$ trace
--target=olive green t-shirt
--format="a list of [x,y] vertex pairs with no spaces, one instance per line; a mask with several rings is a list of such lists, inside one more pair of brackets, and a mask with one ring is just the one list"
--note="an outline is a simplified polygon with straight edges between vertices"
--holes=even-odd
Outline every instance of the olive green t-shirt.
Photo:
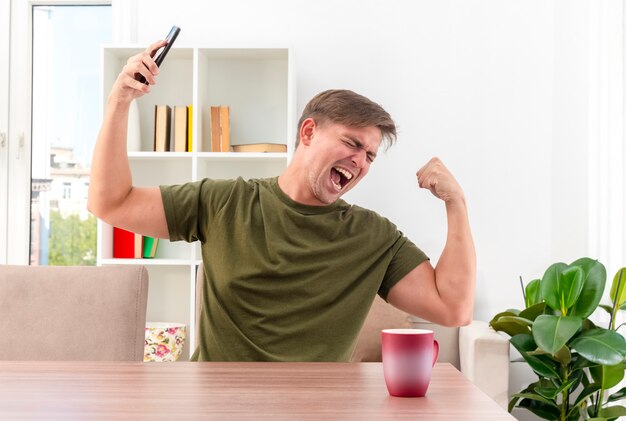
[[239,178],[235,180],[216,180],[208,179],[176,186],[160,186],[171,240],[200,241],[205,272],[203,307],[199,323],[200,336],[197,350],[192,358],[202,361],[347,361],[350,357],[360,330],[376,293],[385,298],[393,285],[428,257],[406,238],[391,222],[374,212],[339,200],[329,206],[307,206],[293,201],[278,187],[277,178],[244,180]]

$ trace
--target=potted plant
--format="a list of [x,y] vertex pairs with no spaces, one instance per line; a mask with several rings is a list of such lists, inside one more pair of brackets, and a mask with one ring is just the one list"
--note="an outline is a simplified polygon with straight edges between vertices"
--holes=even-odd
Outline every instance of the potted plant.
[[[550,420],[613,420],[626,415],[626,408],[615,403],[626,397],[626,387],[613,393],[608,392],[624,379],[626,351],[626,341],[618,331],[623,325],[615,326],[617,311],[626,309],[626,268],[620,269],[614,277],[610,292],[611,305],[600,304],[606,282],[606,271],[604,266],[595,259],[581,258],[570,264],[556,263],[548,268],[541,279],[535,279],[522,287],[525,304],[524,310],[509,309],[496,315],[489,324],[495,329],[510,335],[510,342],[538,377],[537,381],[512,396],[509,406],[509,413],[515,407],[525,408],[542,418]],[[598,326],[588,318],[599,308],[609,313],[610,319],[607,327]]]

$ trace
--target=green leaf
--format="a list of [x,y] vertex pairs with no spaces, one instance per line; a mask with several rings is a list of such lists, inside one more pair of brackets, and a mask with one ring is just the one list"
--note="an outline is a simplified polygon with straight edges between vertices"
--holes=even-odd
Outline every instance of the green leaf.
[[517,324],[525,328],[527,328],[533,325],[533,321],[522,317],[516,316],[504,316],[499,318],[497,322],[498,324],[507,323]]
[[609,389],[619,384],[624,377],[624,365],[621,363],[614,365],[597,365],[590,368],[590,372],[595,382],[601,384],[602,389]]
[[510,338],[510,343],[514,346],[524,359],[538,376],[554,379],[559,379],[560,377],[558,370],[558,365],[548,357],[530,355],[529,352],[533,352],[537,347],[531,335],[527,334],[520,334]]
[[[506,319],[512,317],[518,317],[514,314],[509,312],[505,312],[498,315],[490,322],[490,326],[495,330],[504,332],[512,337],[518,334],[530,333],[530,327],[517,323]],[[501,321],[502,318],[505,321]]]
[[558,389],[555,387],[539,387],[535,388],[536,393],[542,396],[547,399],[552,400],[554,400],[558,393]]
[[[583,379],[586,379],[588,383],[588,378],[586,374],[583,370],[577,370],[579,371],[572,370],[570,375],[570,379],[571,379],[573,383],[569,389],[570,393],[571,393],[577,390],[579,386],[583,383]],[[583,384],[583,389],[585,386],[585,384]]]
[[540,302],[542,303],[535,304],[527,308],[519,313],[519,317],[522,317],[529,320],[533,321],[540,315],[544,314],[546,307],[546,303]]
[[571,380],[563,384],[559,387],[539,387],[539,386],[535,388],[535,392],[546,398],[554,401],[555,398],[564,391],[566,391],[570,389],[572,385],[578,381],[578,379],[571,379]]
[[582,269],[577,266],[570,266],[562,272],[559,293],[560,291],[560,307],[564,313],[576,303],[581,293],[584,281],[583,276],[584,274]]
[[536,356],[525,354],[523,356],[528,364],[539,377],[544,377],[552,379],[560,379],[561,377],[558,370],[559,366],[548,357],[544,356]]
[[521,398],[517,397],[512,397],[509,402],[508,404],[508,408],[507,408],[509,413],[512,411],[517,403]]
[[585,402],[595,393],[601,389],[601,385],[597,383],[593,383],[583,389],[578,396],[574,404],[571,408],[570,413],[576,408],[583,404]]
[[498,313],[494,316],[490,322],[490,325],[494,322],[498,321],[499,319],[500,318],[504,316],[516,316],[520,313],[509,310],[506,311]]
[[626,407],[620,406],[622,405],[618,405],[614,406],[602,408],[601,408],[598,415],[605,418],[614,418],[622,416],[626,416]]
[[577,301],[567,314],[573,316],[577,316],[582,318],[586,318],[594,312],[601,300],[605,288],[606,278],[606,270],[603,264],[596,260],[584,257],[575,261],[570,266],[579,266],[583,271],[583,288]]
[[560,309],[561,299],[561,289],[560,285],[563,271],[567,269],[568,266],[564,263],[555,263],[547,269],[540,283],[541,289],[541,294],[545,302],[553,309]]
[[573,371],[580,370],[591,366],[596,364],[589,361],[583,357],[579,355],[576,355],[576,359],[571,367],[572,372]]
[[595,363],[605,365],[614,365],[622,362],[626,354],[626,342],[620,334],[615,331],[597,328],[592,330],[585,331],[580,335],[571,343],[571,347],[575,349],[578,353],[588,360]]
[[[626,303],[626,268],[621,268],[614,276],[610,292],[610,297],[613,303],[617,301],[617,305],[621,306]],[[619,283],[619,289],[617,288]]]
[[599,307],[603,309],[608,313],[611,314],[613,310],[613,307],[609,305],[604,304],[600,304]]
[[617,401],[625,398],[626,396],[626,387],[625,387],[614,393],[609,396],[607,400],[607,404],[609,402]]
[[532,331],[535,343],[543,350],[553,355],[558,351],[575,335],[582,325],[582,320],[577,317],[569,317],[571,316],[560,317],[549,315],[541,315],[535,320]]
[[510,342],[522,355],[528,352],[534,351],[538,347],[530,334],[519,334],[510,338]]
[[523,399],[518,405],[518,407],[526,409],[538,416],[545,419],[550,420],[556,420],[559,418],[560,412],[559,408],[549,404],[537,400],[531,399]]
[[531,280],[527,285],[525,289],[525,299],[526,309],[537,304],[541,303],[542,299],[540,285],[540,279]]
[[542,396],[537,393],[517,393],[512,395],[513,396],[527,399],[536,400],[547,404],[552,406],[556,408],[558,408],[557,404],[551,400],[546,398]]
[[568,366],[571,361],[572,357],[571,353],[568,347],[567,346],[563,346],[554,356],[554,358],[558,361],[564,366]]

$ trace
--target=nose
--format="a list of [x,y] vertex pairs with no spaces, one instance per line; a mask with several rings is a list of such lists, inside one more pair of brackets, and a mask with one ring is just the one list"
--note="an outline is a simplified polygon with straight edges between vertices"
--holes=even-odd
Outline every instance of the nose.
[[367,163],[367,152],[361,149],[357,151],[352,155],[352,162],[356,168],[364,168]]

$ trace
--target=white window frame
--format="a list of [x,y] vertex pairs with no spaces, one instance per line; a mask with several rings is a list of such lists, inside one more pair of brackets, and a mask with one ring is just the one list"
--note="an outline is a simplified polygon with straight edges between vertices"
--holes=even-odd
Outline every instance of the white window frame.
[[[30,251],[31,140],[32,114],[32,11],[34,6],[51,5],[112,5],[113,41],[117,43],[136,43],[137,9],[137,0],[11,0],[0,2],[0,89],[9,92],[8,97],[0,96],[0,263],[19,264],[28,264]],[[5,145],[2,144],[2,133],[6,133]]]
[[0,92],[5,92],[7,95],[0,95],[0,264],[7,263],[8,234],[6,228],[8,224],[8,164],[9,154],[8,149],[9,113],[9,93],[10,87],[9,80],[10,28],[11,2],[0,2]]
[[608,299],[608,291],[613,276],[617,270],[626,264],[626,253],[625,249],[626,237],[626,218],[624,214],[624,200],[626,196],[624,176],[624,89],[625,85],[624,76],[624,9],[622,1],[612,0],[589,4],[589,87],[588,138],[588,203],[589,209],[588,242],[589,256],[597,259],[604,264],[607,270],[607,288],[604,292]]

